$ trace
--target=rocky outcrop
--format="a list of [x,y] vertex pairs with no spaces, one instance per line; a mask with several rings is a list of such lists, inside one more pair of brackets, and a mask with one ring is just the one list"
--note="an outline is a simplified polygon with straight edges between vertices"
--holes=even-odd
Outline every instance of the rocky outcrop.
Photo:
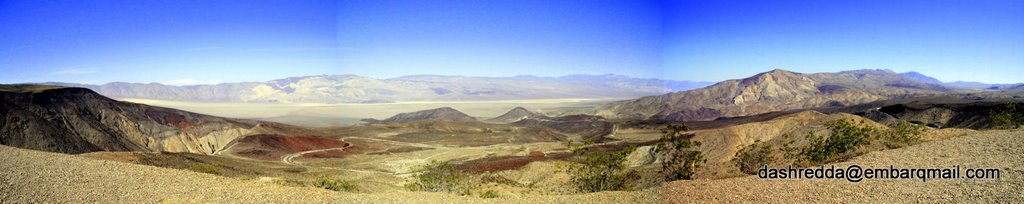
[[640,146],[642,147],[637,147],[634,151],[627,155],[625,163],[627,167],[637,167],[649,164],[655,163],[657,159],[656,155],[655,146]]
[[20,89],[10,85],[4,85],[0,93],[0,144],[23,148],[66,153],[79,153],[97,151],[157,151],[211,154],[223,149],[231,142],[242,136],[264,131],[256,121],[227,119],[177,110],[117,101],[107,98],[87,89],[80,88],[22,85]]

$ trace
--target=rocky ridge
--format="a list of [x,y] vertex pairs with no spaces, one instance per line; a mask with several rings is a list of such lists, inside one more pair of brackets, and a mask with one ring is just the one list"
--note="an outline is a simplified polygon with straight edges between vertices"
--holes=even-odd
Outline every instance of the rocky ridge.
[[742,79],[728,80],[703,88],[606,104],[598,108],[594,113],[611,118],[620,118],[639,119],[656,118],[680,121],[694,121],[711,120],[722,117],[730,117],[745,116],[778,111],[826,107],[839,107],[870,102],[883,99],[904,98],[942,94],[952,90],[940,85],[924,83],[888,70],[859,70],[834,73],[803,74],[777,69]]

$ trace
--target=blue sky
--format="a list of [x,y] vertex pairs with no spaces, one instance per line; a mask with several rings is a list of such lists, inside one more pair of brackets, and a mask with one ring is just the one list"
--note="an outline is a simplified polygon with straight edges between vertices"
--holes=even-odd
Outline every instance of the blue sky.
[[631,76],[683,80],[714,81],[744,77],[776,68],[802,72],[826,72],[854,69],[891,69],[899,72],[918,71],[945,81],[978,81],[994,83],[1024,82],[1024,25],[1024,1],[863,1],[707,1],[498,0],[404,1],[388,0],[318,1],[190,1],[186,0],[82,1],[34,1],[0,0],[0,83],[59,81],[63,82],[100,83],[118,81],[187,84],[270,80],[284,77],[327,74],[354,74],[380,78],[419,74],[486,76],[597,74],[613,73]]
[[682,78],[725,79],[749,74],[750,70],[763,70],[779,68],[800,72],[829,72],[854,69],[890,69],[898,72],[917,71],[944,81],[977,81],[995,83],[1024,82],[1024,1],[1015,0],[1009,1],[983,0],[970,1],[950,0],[863,0],[845,1],[811,0],[803,1],[774,0],[770,1],[672,1],[667,3],[664,62],[665,76]]

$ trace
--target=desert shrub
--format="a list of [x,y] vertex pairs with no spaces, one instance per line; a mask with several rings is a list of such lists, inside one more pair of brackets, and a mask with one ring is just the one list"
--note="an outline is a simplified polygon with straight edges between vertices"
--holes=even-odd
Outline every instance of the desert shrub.
[[302,173],[306,171],[307,169],[304,167],[286,167],[281,170],[288,173]]
[[282,179],[278,180],[274,180],[273,183],[284,186],[297,187],[303,187],[307,186],[307,183],[302,181],[287,179]]
[[350,192],[356,190],[357,187],[354,182],[345,180],[337,180],[322,176],[313,181],[313,186],[320,188],[336,191],[346,191]]
[[189,170],[196,172],[203,173],[218,175],[222,174],[220,167],[214,165],[202,163],[195,163],[190,165]]
[[497,198],[499,197],[498,192],[497,192],[493,190],[486,190],[488,191],[481,192],[479,196],[481,198],[487,199],[492,198]]
[[807,137],[809,144],[801,149],[800,154],[800,159],[805,162],[809,162],[813,164],[819,164],[828,161],[839,159],[838,157],[854,151],[860,146],[869,144],[869,140],[876,131],[874,128],[867,126],[859,126],[850,121],[844,120],[838,120],[825,123],[825,126],[830,129],[831,135],[827,137],[814,135],[813,132],[808,133]]
[[989,110],[988,113],[988,117],[990,121],[990,127],[998,129],[1015,129],[1020,127],[1024,122],[1024,113],[1022,113],[1023,110],[1018,110],[1017,103],[1007,103],[1004,108]]
[[414,181],[405,185],[407,189],[415,191],[442,192],[454,193],[461,195],[467,195],[474,186],[465,178],[463,174],[456,169],[454,165],[447,162],[431,161],[430,163],[423,166],[416,170],[417,173],[413,175]]
[[675,124],[669,123],[657,145],[657,153],[662,162],[662,172],[665,176],[666,181],[670,181],[684,179],[690,179],[694,178],[696,169],[700,167],[700,164],[706,162],[701,152],[694,149],[702,144],[696,141],[691,141],[692,135],[682,135],[683,132],[688,131],[688,127],[684,124]]
[[782,152],[782,158],[785,160],[799,160],[801,148],[793,145],[797,142],[793,139],[791,134],[785,134],[781,136],[785,142],[783,142],[781,147],[777,149]]
[[487,175],[482,175],[480,178],[480,183],[485,184],[490,183],[501,184],[511,186],[520,187],[524,186],[524,185],[518,182],[503,176],[491,174],[485,174]]
[[921,134],[927,129],[924,126],[911,123],[902,120],[897,123],[890,125],[888,130],[882,131],[881,135],[885,140],[885,144],[887,148],[896,148],[905,146],[917,143],[922,139]]
[[589,142],[580,143],[576,142],[575,143],[573,139],[570,139],[566,140],[566,148],[575,155],[578,156],[583,155],[586,151],[585,147],[593,144],[593,142]]
[[757,174],[758,169],[764,166],[773,164],[776,160],[773,156],[773,150],[771,145],[755,141],[754,143],[740,149],[732,160],[742,173],[743,172],[749,174]]
[[633,171],[628,171],[624,163],[627,157],[635,148],[631,147],[617,151],[582,152],[580,153],[585,155],[582,161],[577,163],[573,162],[566,163],[564,166],[560,166],[560,170],[565,172],[570,175],[570,182],[579,192],[593,192],[617,190],[627,190],[627,180],[631,179],[635,179],[636,175]]

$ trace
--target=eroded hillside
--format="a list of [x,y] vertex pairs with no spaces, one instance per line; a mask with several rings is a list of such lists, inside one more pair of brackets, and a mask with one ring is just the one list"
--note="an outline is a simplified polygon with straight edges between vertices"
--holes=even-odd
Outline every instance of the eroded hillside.
[[0,137],[0,144],[24,148],[58,152],[75,153],[98,151],[147,151],[186,152],[202,154],[211,154],[223,149],[236,139],[247,135],[264,133],[273,134],[295,130],[295,128],[280,124],[243,120],[222,118],[171,109],[117,101],[110,99],[85,88],[55,87],[39,87],[35,88],[6,88],[0,92]]

